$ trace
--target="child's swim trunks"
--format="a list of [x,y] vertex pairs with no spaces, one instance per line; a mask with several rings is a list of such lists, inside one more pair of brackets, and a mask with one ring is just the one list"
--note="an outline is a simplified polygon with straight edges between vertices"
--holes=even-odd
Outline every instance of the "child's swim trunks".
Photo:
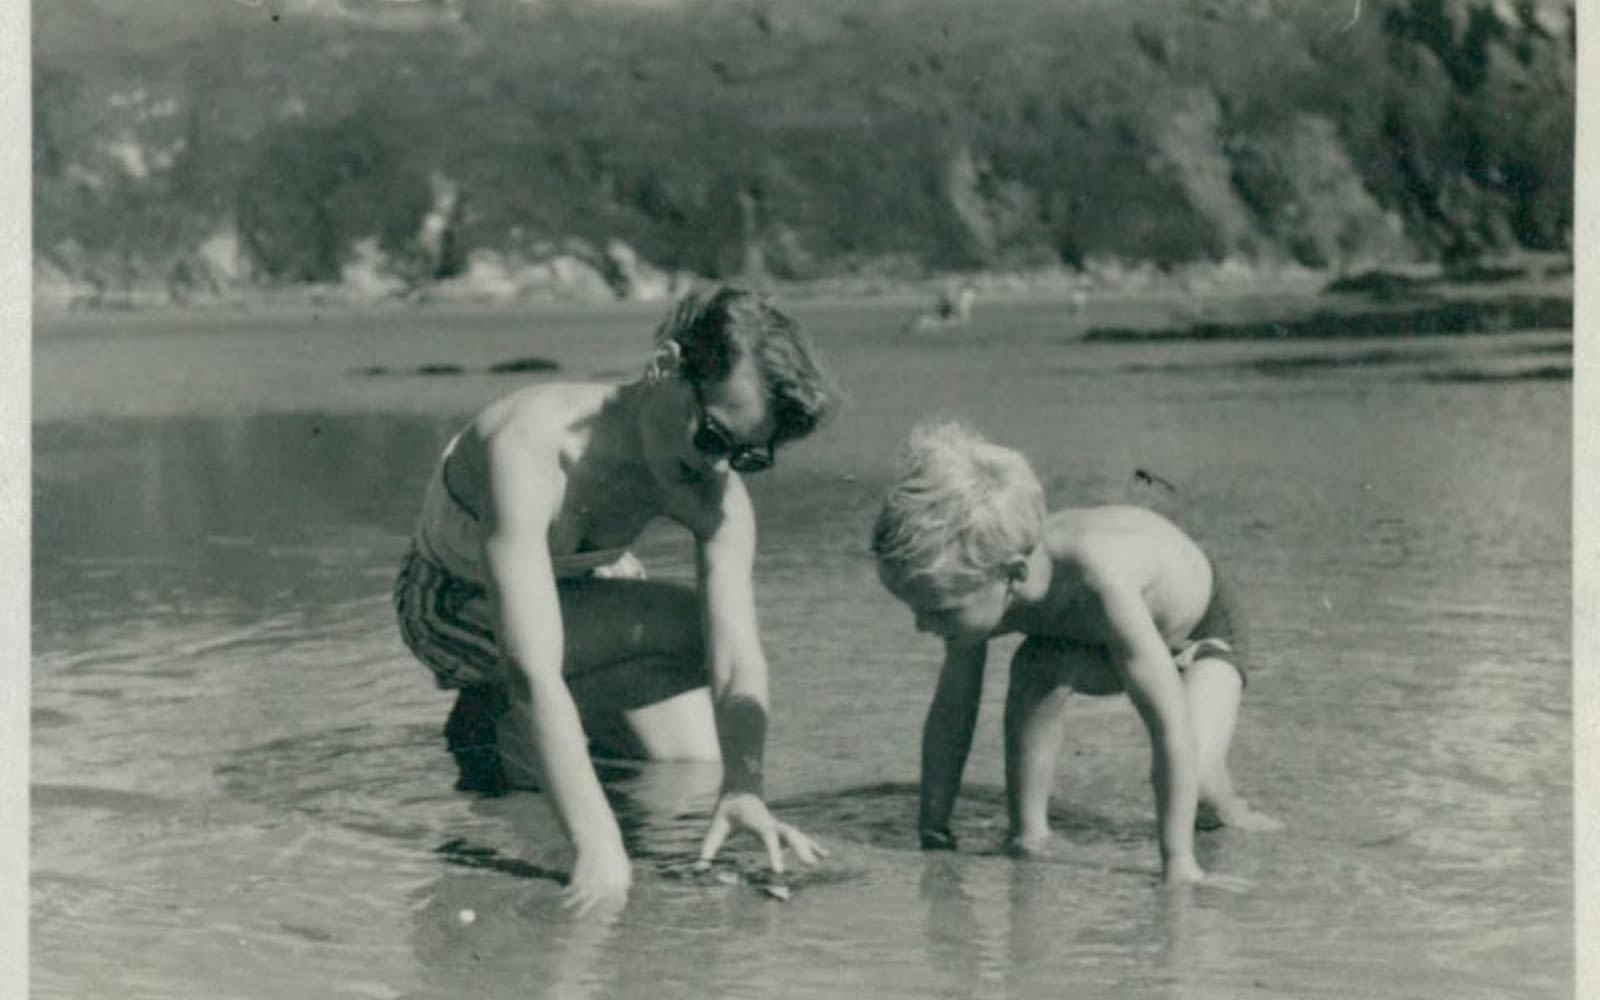
[[1215,654],[1233,664],[1239,673],[1243,684],[1248,687],[1248,638],[1236,596],[1212,560],[1213,580],[1210,600],[1200,620],[1185,638],[1173,650],[1174,660],[1180,670],[1186,669],[1198,660]]

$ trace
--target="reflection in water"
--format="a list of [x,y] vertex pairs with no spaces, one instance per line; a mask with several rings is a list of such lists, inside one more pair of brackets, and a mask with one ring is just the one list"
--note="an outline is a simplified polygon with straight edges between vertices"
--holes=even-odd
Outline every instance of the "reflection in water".
[[[1070,967],[1080,988],[1100,986],[1110,995],[1134,995],[1177,998],[1204,995],[1221,980],[1236,980],[1246,989],[1251,988],[1249,961],[1239,954],[1237,915],[1228,913],[1230,897],[1217,887],[1174,887],[1134,893],[1082,871],[1064,878],[1062,869],[1012,859],[980,868],[958,855],[939,853],[924,856],[920,884],[925,941],[921,957],[936,969],[952,995],[1049,996],[1059,991],[1062,965]],[[1138,968],[1131,973],[1121,960],[1130,953],[1138,956]]]
[[964,864],[953,854],[933,853],[925,856],[919,887],[919,896],[923,903],[925,945],[922,959],[950,984],[952,993],[968,994],[977,992],[982,981],[995,975],[995,959],[1003,949],[994,947],[995,923],[978,919],[972,897],[963,883]]
[[453,421],[367,417],[333,419],[304,415],[205,420],[181,418],[130,421],[109,425],[44,424],[35,433],[33,572],[35,588],[50,599],[35,604],[34,636],[49,649],[53,635],[97,619],[123,619],[130,608],[184,619],[197,602],[242,624],[259,620],[261,608],[291,604],[299,611],[340,604],[374,589],[369,573],[375,549],[390,549],[396,561],[410,522],[397,500],[419,496],[430,459],[453,427]]
[[[468,986],[481,949],[504,950],[517,956],[514,974],[537,994],[573,998],[615,995],[616,980],[624,975],[640,929],[630,924],[625,913],[594,912],[577,918],[562,910],[559,888],[567,878],[564,838],[558,837],[547,805],[536,795],[516,791],[503,797],[478,799],[472,809],[502,822],[493,833],[517,845],[553,845],[560,860],[527,860],[528,846],[500,850],[454,838],[435,850],[454,869],[507,878],[469,879],[449,871],[427,888],[418,915],[415,940],[430,983],[452,993]],[[660,865],[696,857],[698,839],[720,784],[720,770],[700,764],[650,764],[602,770],[605,786],[635,864]]]
[[[472,812],[498,821],[479,832],[486,842],[499,841],[502,849],[453,840],[437,850],[449,866],[420,892],[413,941],[427,984],[444,993],[515,981],[539,996],[773,996],[760,956],[783,945],[780,905],[741,882],[686,875],[720,783],[720,773],[704,765],[650,764],[607,775],[606,786],[637,864],[633,903],[619,913],[592,913],[578,918],[563,910],[560,889],[566,875],[566,849],[546,806],[536,795],[519,792],[475,801]],[[483,955],[495,955],[493,982],[480,982]],[[553,845],[548,853],[526,861],[527,844]],[[759,852],[751,847],[741,863],[754,871]],[[683,934],[693,941],[693,959],[685,961]],[[728,846],[733,857],[741,855],[736,841]]]
[[630,857],[660,861],[695,859],[720,790],[722,775],[720,766],[698,762],[665,762],[632,764],[614,763],[600,772]]

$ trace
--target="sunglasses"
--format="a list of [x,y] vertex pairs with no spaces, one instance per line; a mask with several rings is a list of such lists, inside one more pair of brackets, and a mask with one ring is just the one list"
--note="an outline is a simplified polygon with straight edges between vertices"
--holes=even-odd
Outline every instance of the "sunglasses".
[[700,386],[694,385],[694,393],[698,409],[697,426],[692,439],[693,448],[711,460],[726,458],[731,469],[744,474],[755,473],[772,467],[776,461],[771,443],[759,447],[739,443],[733,434],[707,412]]

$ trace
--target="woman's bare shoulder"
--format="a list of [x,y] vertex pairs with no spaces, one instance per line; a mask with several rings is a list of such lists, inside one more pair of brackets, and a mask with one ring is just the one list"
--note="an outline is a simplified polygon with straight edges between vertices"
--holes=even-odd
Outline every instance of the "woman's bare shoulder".
[[468,433],[492,449],[511,441],[533,444],[544,441],[554,441],[565,435],[572,426],[582,423],[599,411],[618,387],[602,383],[552,382],[528,386],[496,399],[481,410],[470,423]]

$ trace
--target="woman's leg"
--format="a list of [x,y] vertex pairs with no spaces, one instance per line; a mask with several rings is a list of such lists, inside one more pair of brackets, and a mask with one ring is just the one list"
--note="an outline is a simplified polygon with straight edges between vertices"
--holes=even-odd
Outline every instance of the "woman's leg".
[[[621,758],[720,762],[720,753],[708,687],[698,599],[691,588],[662,582],[625,579],[587,578],[558,582],[564,635],[563,671],[595,754]],[[396,592],[406,642],[446,686],[461,689],[446,726],[447,742],[461,770],[461,788],[492,793],[511,785],[538,784],[531,753],[517,743],[519,727],[506,715],[509,706],[489,602],[480,587],[448,589],[444,576],[427,587],[412,585]]]
[[497,748],[498,738],[498,722],[508,706],[507,697],[499,687],[474,686],[459,689],[456,701],[446,722],[444,732],[447,746],[458,766],[457,790],[494,795],[502,794],[507,788],[507,780]]
[[709,689],[699,599],[690,587],[658,581],[586,578],[562,583],[560,593],[565,641],[564,673],[597,754],[658,760],[721,761]]
[[492,611],[482,586],[456,577],[422,558],[414,546],[405,556],[391,595],[402,640],[423,665],[429,668],[440,687],[459,691],[444,729],[447,745],[459,768],[458,789],[494,795],[505,791],[506,783],[497,748],[497,723],[507,704],[501,677],[501,654],[493,633]]

